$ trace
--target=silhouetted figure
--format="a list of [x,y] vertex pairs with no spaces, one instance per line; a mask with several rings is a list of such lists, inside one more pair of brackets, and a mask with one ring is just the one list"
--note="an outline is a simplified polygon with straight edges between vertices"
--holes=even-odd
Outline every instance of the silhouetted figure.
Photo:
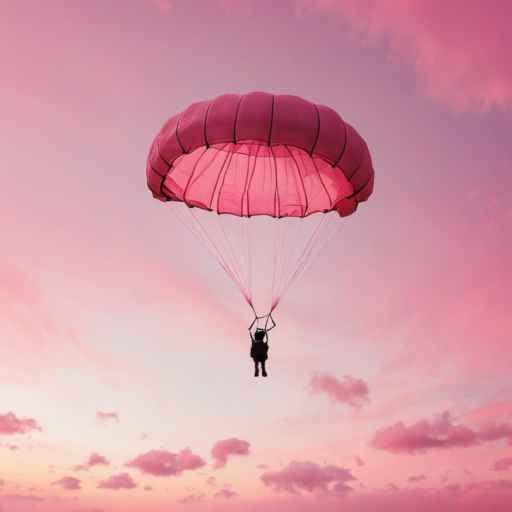
[[253,337],[252,332],[251,334],[252,345],[251,347],[250,356],[253,360],[255,364],[255,372],[254,376],[257,377],[259,376],[259,363],[261,363],[262,375],[263,377],[267,377],[267,375],[265,367],[265,363],[268,358],[268,335],[266,330],[261,329],[257,329]]

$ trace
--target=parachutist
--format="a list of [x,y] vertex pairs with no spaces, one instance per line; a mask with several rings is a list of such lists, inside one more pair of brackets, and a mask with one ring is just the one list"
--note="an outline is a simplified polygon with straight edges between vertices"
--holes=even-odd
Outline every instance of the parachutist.
[[265,363],[268,358],[268,335],[266,330],[262,329],[257,329],[253,337],[252,333],[250,333],[252,342],[250,356],[253,360],[255,364],[255,372],[254,376],[257,377],[259,376],[259,365],[261,362],[262,376],[267,378],[267,373],[265,367]]

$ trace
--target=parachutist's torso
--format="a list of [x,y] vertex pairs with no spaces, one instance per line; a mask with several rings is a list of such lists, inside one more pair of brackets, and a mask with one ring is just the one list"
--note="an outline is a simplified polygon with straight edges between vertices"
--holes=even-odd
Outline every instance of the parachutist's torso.
[[[259,376],[259,370],[258,366],[261,362],[262,374],[265,378],[267,375],[265,367],[265,363],[268,358],[268,338],[264,341],[260,332],[255,338],[257,339],[252,338],[252,343],[250,352],[250,356],[253,360],[255,364],[255,377]],[[266,337],[266,330],[265,335]]]
[[265,361],[268,357],[268,348],[269,350],[268,342],[260,341],[253,341],[251,348],[250,355],[255,361],[261,362]]

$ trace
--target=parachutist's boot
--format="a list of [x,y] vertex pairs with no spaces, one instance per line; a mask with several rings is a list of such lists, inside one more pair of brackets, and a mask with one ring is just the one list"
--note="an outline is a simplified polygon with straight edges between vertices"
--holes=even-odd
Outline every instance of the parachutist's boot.
[[255,370],[254,377],[258,377],[259,375],[259,369],[257,365],[255,365]]
[[263,377],[267,377],[267,373],[265,368],[265,364],[263,362],[262,367],[262,375]]

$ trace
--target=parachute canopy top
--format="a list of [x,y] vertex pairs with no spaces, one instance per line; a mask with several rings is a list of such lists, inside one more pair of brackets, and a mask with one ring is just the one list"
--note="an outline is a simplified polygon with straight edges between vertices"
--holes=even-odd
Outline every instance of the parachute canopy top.
[[147,161],[147,180],[154,197],[162,201],[179,201],[201,209],[239,216],[267,215],[273,217],[304,217],[316,212],[336,211],[343,217],[354,213],[359,202],[367,201],[373,190],[374,172],[367,145],[354,128],[347,123],[332,109],[291,95],[274,95],[262,92],[254,92],[244,95],[230,94],[222,95],[210,101],[202,101],[193,104],[166,122],[153,142]]

